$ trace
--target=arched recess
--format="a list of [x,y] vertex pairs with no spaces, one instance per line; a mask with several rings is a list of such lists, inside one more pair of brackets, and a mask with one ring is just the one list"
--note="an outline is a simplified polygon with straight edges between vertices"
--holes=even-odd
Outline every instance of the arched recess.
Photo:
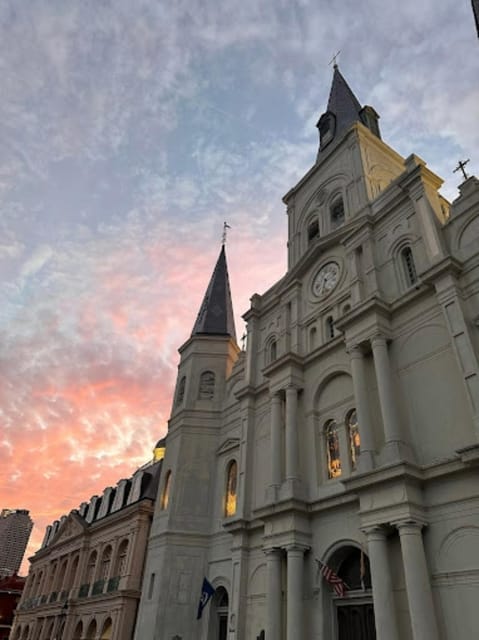
[[325,623],[325,637],[340,638],[347,640],[376,640],[374,613],[369,562],[367,555],[358,544],[352,541],[343,541],[334,546],[325,556],[324,562],[345,584],[344,595],[340,598],[321,575],[321,589],[323,596],[323,610],[326,614]]
[[73,640],[81,640],[83,635],[83,624],[80,620],[76,625],[75,630],[73,636]]
[[102,631],[100,636],[100,640],[110,640],[112,636],[112,622],[111,618],[108,618],[103,625]]
[[228,636],[229,601],[228,592],[224,586],[218,586],[216,589],[211,601],[209,625],[208,640],[227,640]]
[[95,640],[97,631],[97,624],[95,619],[93,619],[88,626],[87,631],[85,636],[85,640]]

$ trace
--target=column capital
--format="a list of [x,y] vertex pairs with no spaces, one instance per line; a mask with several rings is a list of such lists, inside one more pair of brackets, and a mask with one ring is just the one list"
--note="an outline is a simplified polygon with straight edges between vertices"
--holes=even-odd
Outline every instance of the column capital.
[[362,345],[359,343],[349,343],[351,344],[346,344],[346,350],[350,358],[363,358],[364,356],[364,351]]
[[269,397],[270,395],[270,400],[281,400],[282,392],[283,394],[282,390],[278,389],[274,390],[270,390]]
[[311,549],[312,548],[308,545],[296,542],[284,545],[284,549],[288,554],[292,552],[297,552],[303,554]]
[[280,556],[283,554],[284,550],[280,547],[271,547],[267,548],[264,548],[263,551],[266,556]]
[[388,533],[388,529],[387,525],[381,524],[372,525],[367,527],[362,527],[361,530],[367,537],[368,541],[379,540],[386,540]]
[[416,535],[421,533],[423,527],[427,526],[427,521],[417,518],[405,518],[391,523],[394,527],[396,527],[400,535]]
[[387,346],[387,337],[382,333],[378,331],[370,337],[370,342],[372,347],[379,346]]

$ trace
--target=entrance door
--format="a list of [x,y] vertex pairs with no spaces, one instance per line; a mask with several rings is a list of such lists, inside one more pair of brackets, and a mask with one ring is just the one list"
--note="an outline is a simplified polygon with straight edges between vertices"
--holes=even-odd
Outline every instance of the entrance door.
[[374,613],[373,605],[369,603],[365,604],[338,606],[337,610],[338,628],[338,640],[376,640]]

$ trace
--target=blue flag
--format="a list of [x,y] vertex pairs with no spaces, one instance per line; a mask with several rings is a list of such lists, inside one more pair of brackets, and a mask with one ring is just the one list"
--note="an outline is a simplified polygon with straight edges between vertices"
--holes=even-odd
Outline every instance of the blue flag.
[[215,592],[215,589],[205,577],[203,581],[202,589],[200,598],[198,606],[197,616],[197,620],[201,619],[203,610],[209,601],[212,596]]

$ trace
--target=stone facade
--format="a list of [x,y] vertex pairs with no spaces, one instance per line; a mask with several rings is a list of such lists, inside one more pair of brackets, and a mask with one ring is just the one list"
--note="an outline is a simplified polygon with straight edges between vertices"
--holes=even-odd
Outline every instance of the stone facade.
[[31,565],[24,592],[16,614],[11,640],[69,640],[98,639],[131,640],[140,593],[146,547],[161,466],[160,462],[140,468],[130,479],[121,480],[115,488],[107,487],[101,496],[96,496],[48,527],[41,549],[30,559]]
[[[135,640],[252,640],[265,637],[269,640],[453,640],[459,631],[466,638],[477,635],[475,609],[479,600],[479,363],[479,181],[472,176],[461,185],[459,198],[450,206],[438,193],[441,182],[415,154],[404,159],[381,140],[375,110],[360,106],[336,67],[328,108],[318,124],[321,140],[316,164],[284,198],[289,222],[288,273],[262,296],[254,295],[247,313],[247,349],[240,353],[231,328],[196,331],[181,348],[178,380],[166,443],[164,466],[149,543]],[[217,590],[198,621],[195,617],[204,576]],[[323,575],[329,567],[345,585],[345,595],[337,595]]]

